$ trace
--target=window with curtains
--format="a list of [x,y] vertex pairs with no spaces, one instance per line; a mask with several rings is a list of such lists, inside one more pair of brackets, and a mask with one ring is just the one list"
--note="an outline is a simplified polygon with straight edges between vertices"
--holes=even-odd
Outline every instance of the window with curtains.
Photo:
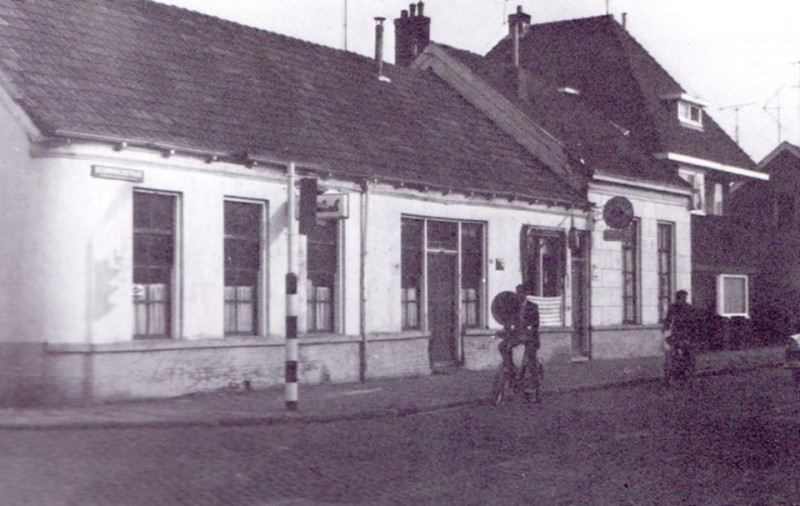
[[422,280],[424,220],[418,219],[403,218],[401,224],[401,241],[402,247],[401,256],[402,328],[406,330],[421,329],[420,317]]
[[338,252],[339,220],[326,220],[318,222],[307,237],[307,332],[335,332],[336,289],[337,285],[339,258]]
[[462,223],[460,228],[461,234],[461,323],[464,328],[478,328],[481,324],[481,299],[483,275],[483,250],[484,238],[483,225],[479,223]]
[[674,224],[670,223],[658,223],[657,253],[658,257],[659,307],[659,313],[661,322],[665,318],[671,302],[672,293],[674,292]]
[[639,274],[638,270],[639,262],[639,219],[634,219],[627,228],[625,236],[622,242],[622,264],[623,286],[623,323],[628,324],[634,324],[639,323],[639,309],[638,305],[639,291]]
[[564,321],[564,290],[563,281],[565,276],[566,256],[566,243],[564,230],[544,229],[526,226],[522,230],[522,251],[523,281],[531,295],[535,296],[540,308],[540,321],[542,326],[562,326]]
[[133,273],[134,339],[171,338],[173,290],[173,273],[175,262],[176,195],[142,191],[135,191],[133,195]]
[[258,309],[259,305],[259,282],[262,270],[262,235],[263,206],[257,203],[229,200],[224,202],[224,245],[225,263],[224,312],[224,327],[226,335],[254,335],[258,333],[259,319]]
[[566,255],[565,244],[565,233],[560,230],[537,229],[532,227],[524,227],[523,232],[523,263],[524,267],[523,278],[525,282],[533,292],[532,295],[543,297],[560,297],[563,293],[563,281]]

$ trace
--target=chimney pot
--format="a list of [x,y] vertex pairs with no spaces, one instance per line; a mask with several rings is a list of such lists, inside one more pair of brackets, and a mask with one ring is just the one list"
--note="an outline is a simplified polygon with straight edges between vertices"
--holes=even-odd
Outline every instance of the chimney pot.
[[411,17],[415,17],[416,15],[416,4],[411,3],[409,7]]
[[419,1],[417,5],[418,9],[418,14],[419,16],[423,16],[424,14],[424,2],[420,1]]
[[375,58],[377,65],[377,71],[379,78],[383,76],[383,30],[384,32],[383,22],[385,21],[385,17],[375,17],[376,25],[375,29],[376,33],[375,46]]
[[401,18],[407,18],[409,14],[408,15],[408,10],[405,10],[405,9],[401,11]]

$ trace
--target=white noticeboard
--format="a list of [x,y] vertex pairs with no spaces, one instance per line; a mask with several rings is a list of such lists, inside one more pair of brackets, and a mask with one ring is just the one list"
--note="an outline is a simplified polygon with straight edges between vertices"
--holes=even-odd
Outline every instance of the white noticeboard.
[[347,194],[339,193],[331,193],[317,196],[317,219],[345,219],[349,217],[349,202]]

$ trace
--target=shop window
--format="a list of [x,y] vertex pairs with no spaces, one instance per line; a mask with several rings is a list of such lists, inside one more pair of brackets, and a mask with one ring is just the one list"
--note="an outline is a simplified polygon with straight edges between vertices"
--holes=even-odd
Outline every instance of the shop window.
[[423,257],[423,240],[424,224],[423,220],[403,218],[401,228],[402,256],[401,260],[402,282],[402,325],[404,330],[421,329],[420,319],[422,279]]
[[175,257],[176,196],[154,192],[136,191],[133,195],[133,273],[134,339],[171,338],[172,326],[173,287]]
[[483,225],[475,223],[463,223],[461,228],[461,325],[466,328],[475,328],[481,326],[481,297],[483,277],[483,242]]
[[224,314],[224,327],[226,335],[254,335],[258,333],[259,319],[259,290],[262,267],[262,232],[263,208],[261,204],[236,201],[225,201],[224,206],[225,231],[224,244],[225,263]]
[[659,303],[659,308],[660,322],[665,318],[669,308],[674,287],[674,224],[670,223],[658,223],[658,245],[657,249],[658,261]]
[[403,218],[401,228],[402,253],[401,258],[402,298],[402,329],[407,330],[423,329],[422,313],[424,277],[424,257],[429,252],[446,252],[460,255],[459,276],[461,280],[460,293],[460,323],[463,328],[475,328],[483,325],[483,313],[484,299],[483,290],[484,262],[484,224],[416,218]]
[[639,274],[638,270],[639,262],[639,221],[635,218],[627,228],[625,237],[622,242],[622,265],[623,287],[623,323],[628,324],[635,324],[639,323],[639,309],[638,305],[639,293]]
[[718,276],[717,287],[717,292],[718,314],[727,317],[740,316],[749,317],[748,290],[748,276],[744,275],[732,275],[724,274]]
[[334,332],[336,320],[337,286],[339,259],[338,249],[339,221],[335,220],[325,220],[318,222],[307,237],[307,332]]

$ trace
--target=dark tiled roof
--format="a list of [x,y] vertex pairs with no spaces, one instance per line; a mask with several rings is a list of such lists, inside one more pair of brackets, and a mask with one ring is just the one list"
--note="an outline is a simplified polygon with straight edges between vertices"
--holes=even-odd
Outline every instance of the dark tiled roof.
[[[744,151],[726,135],[709,114],[705,112],[703,132],[680,126],[675,104],[663,99],[664,95],[681,93],[685,91],[669,74],[639,43],[610,16],[596,17],[532,25],[521,41],[521,63],[524,68],[545,76],[563,86],[571,86],[580,89],[588,101],[615,122],[630,130],[633,138],[648,152],[674,152],[749,169],[754,169],[754,163]],[[510,62],[513,41],[506,38],[488,53],[486,58]]]
[[24,0],[0,0],[0,76],[38,127],[47,135],[72,132],[130,139],[219,152],[262,154],[320,165],[334,173],[391,178],[458,189],[516,194],[581,203],[580,199],[549,170],[431,74],[385,65],[390,83],[378,81],[372,59],[145,0]]
[[557,84],[536,73],[523,70],[522,85],[524,90],[520,96],[518,71],[514,66],[501,60],[488,58],[463,50],[442,46],[453,56],[469,67],[472,71],[513,102],[531,118],[563,143],[572,157],[584,159],[589,169],[635,179],[642,179],[685,186],[685,182],[677,176],[674,170],[652,170],[663,163],[654,159],[631,140],[629,132],[624,127],[605,117],[604,112],[595,108],[583,96],[560,91]]

